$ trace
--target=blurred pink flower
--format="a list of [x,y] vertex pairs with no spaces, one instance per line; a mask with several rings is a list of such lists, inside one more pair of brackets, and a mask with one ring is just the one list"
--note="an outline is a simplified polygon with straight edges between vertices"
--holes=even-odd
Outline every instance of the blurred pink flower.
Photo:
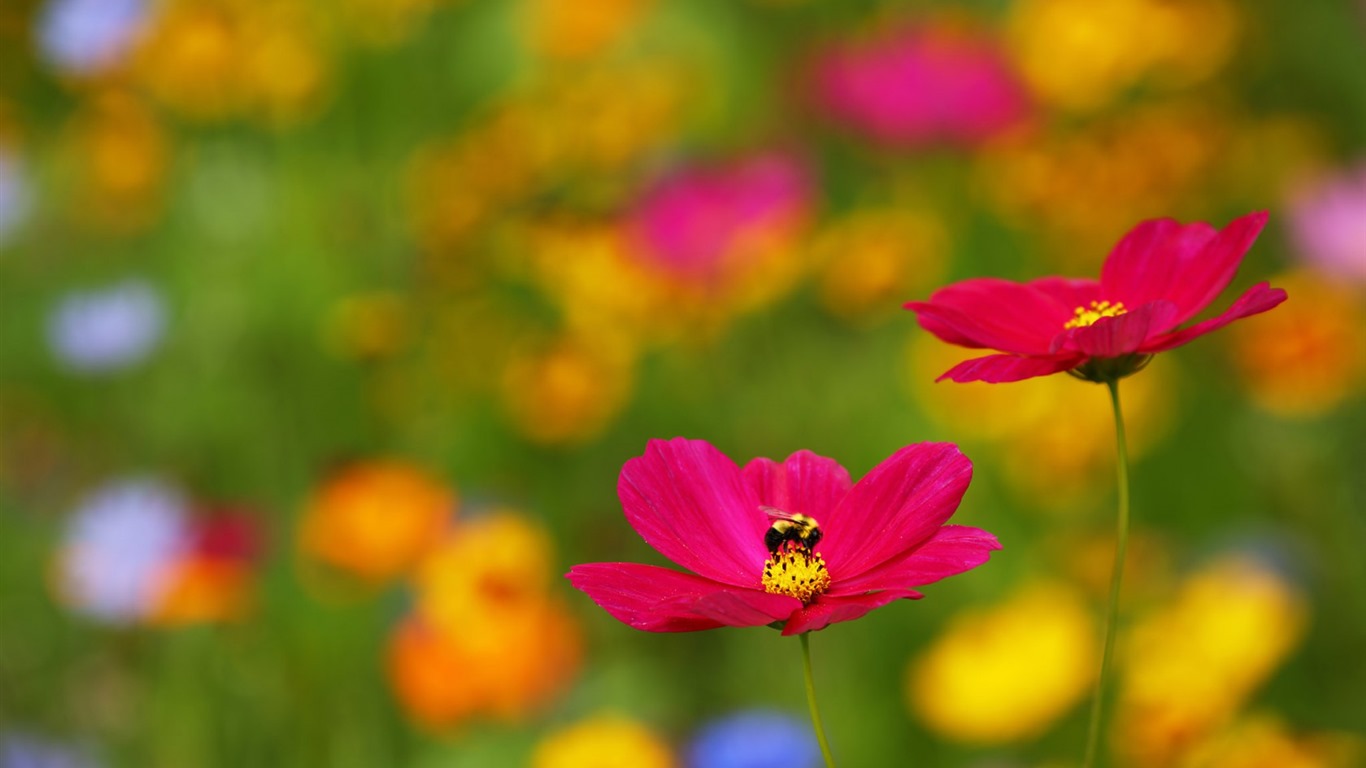
[[[972,527],[946,525],[971,481],[972,465],[953,444],[927,443],[906,446],[878,465],[855,485],[839,463],[803,450],[781,463],[758,457],[741,469],[707,441],[679,439],[650,441],[644,455],[626,462],[617,487],[627,520],[649,545],[693,574],[637,563],[593,563],[574,566],[566,577],[616,619],[644,631],[681,632],[732,626],[782,625],[784,635],[800,634],[859,617],[894,600],[923,596],[912,589],[981,566],[1000,545],[992,534]],[[770,543],[771,508],[815,519],[822,536]]]
[[1298,191],[1290,202],[1290,233],[1298,257],[1310,265],[1332,275],[1357,281],[1366,281],[1366,160],[1353,167],[1320,177]]
[[643,196],[630,216],[632,229],[644,255],[657,269],[683,279],[702,281],[716,279],[728,271],[729,261],[748,252],[746,246],[777,233],[787,232],[802,221],[810,205],[811,185],[806,170],[792,158],[776,152],[749,157],[721,167],[688,166],[679,169],[661,179]]
[[902,25],[873,38],[839,43],[818,55],[811,70],[812,99],[829,118],[883,143],[900,147],[917,147],[937,142],[965,145],[976,144],[1022,122],[1030,113],[1030,103],[1024,89],[992,38],[980,30],[953,23],[933,22]]

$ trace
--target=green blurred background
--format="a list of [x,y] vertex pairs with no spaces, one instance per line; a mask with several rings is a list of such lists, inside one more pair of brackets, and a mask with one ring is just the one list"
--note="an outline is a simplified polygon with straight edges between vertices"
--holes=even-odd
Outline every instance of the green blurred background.
[[1132,436],[1136,538],[1126,587],[1117,716],[1106,746],[1116,766],[1366,766],[1366,518],[1363,307],[1366,273],[1366,8],[1350,2],[1052,0],[910,3],[810,0],[6,0],[0,8],[0,766],[753,766],[772,765],[697,745],[705,724],[757,707],[804,717],[797,644],[763,628],[652,636],[617,623],[559,577],[574,562],[661,561],[626,525],[615,496],[616,473],[654,437],[706,438],[738,462],[807,448],[840,461],[856,477],[911,441],[957,441],[977,468],[957,521],[996,532],[1005,547],[988,565],[812,638],[816,679],[835,753],[845,765],[1052,766],[1078,763],[1111,551],[1114,446],[1105,390],[1064,377],[999,386],[932,382],[965,354],[929,338],[899,306],[957,278],[1095,274],[1111,245],[1140,219],[1164,216],[1222,224],[1253,209],[1272,213],[1234,286],[1267,280],[1290,291],[1287,304],[1162,357],[1123,385]]

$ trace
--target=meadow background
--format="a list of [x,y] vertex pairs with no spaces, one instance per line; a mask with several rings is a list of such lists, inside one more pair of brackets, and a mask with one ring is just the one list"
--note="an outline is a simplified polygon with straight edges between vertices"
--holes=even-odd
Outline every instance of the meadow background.
[[986,566],[811,638],[817,682],[832,747],[844,765],[1067,766],[1079,761],[1112,544],[1114,447],[1105,389],[1062,376],[1011,385],[932,383],[964,354],[924,334],[901,305],[957,278],[1095,274],[1113,242],[1141,219],[1164,216],[1222,224],[1253,209],[1271,212],[1233,287],[1267,279],[1289,291],[1288,303],[1160,358],[1122,386],[1130,421],[1136,530],[1126,588],[1118,706],[1106,747],[1115,766],[1366,766],[1366,408],[1362,407],[1366,279],[1366,7],[1346,2],[1059,0],[894,3],[815,0],[5,0],[0,6],[0,766],[533,766],[537,768],[813,766],[796,643],[765,628],[651,636],[618,624],[560,577],[575,562],[661,560],[627,526],[614,493],[619,468],[654,436],[706,438],[739,462],[807,448],[841,461],[856,477],[911,441],[958,441],[977,473],[956,521],[994,531],[1005,547]]

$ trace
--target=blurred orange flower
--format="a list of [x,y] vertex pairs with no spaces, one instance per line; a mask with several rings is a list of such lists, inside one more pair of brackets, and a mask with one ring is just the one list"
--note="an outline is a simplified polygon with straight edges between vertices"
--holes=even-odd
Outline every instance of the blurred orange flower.
[[939,282],[944,277],[950,237],[944,223],[933,213],[903,206],[859,209],[827,223],[817,235],[810,249],[819,273],[821,302],[832,314],[855,325],[871,325],[896,315],[903,296],[914,294]]
[[66,135],[69,163],[74,185],[72,207],[75,214],[94,227],[117,234],[136,232],[150,226],[161,213],[171,153],[170,139],[154,114],[141,99],[125,91],[112,89],[97,93],[72,120]]
[[241,619],[251,606],[251,564],[227,559],[191,556],[171,566],[163,576],[160,594],[155,598],[150,609],[149,621],[154,624],[175,625]]
[[149,621],[154,624],[176,625],[243,619],[253,606],[253,570],[261,551],[261,529],[257,517],[241,510],[214,507],[193,523],[186,552],[163,573],[149,609]]
[[1269,714],[1258,714],[1242,718],[1193,751],[1188,759],[1180,764],[1185,768],[1351,768],[1361,765],[1366,756],[1366,742],[1360,737],[1343,733],[1295,734],[1279,718]]
[[[1156,211],[1179,210],[1200,202],[1232,139],[1234,121],[1205,101],[1147,105],[1126,110],[1121,117],[1107,117],[1046,133],[1025,131],[1010,134],[989,145],[980,156],[976,173],[980,193],[1004,218],[1022,228],[1041,229],[1050,236],[1050,256],[1059,267],[1072,271],[1096,268],[1112,244],[1113,235]],[[1092,204],[1098,198],[1106,201],[1105,207]]]
[[410,569],[437,541],[457,509],[456,493],[432,476],[412,466],[394,461],[372,461],[345,466],[323,482],[309,501],[300,526],[300,547],[307,556],[371,583],[384,582]]
[[519,721],[561,691],[576,674],[581,656],[581,637],[576,623],[550,591],[553,548],[545,530],[517,513],[501,511],[460,524],[425,558],[414,574],[415,609],[395,630],[389,649],[389,674],[399,701],[417,723],[432,730],[450,728],[476,716]]
[[246,114],[274,125],[290,124],[314,112],[322,100],[329,74],[328,63],[321,53],[316,22],[306,13],[306,4],[267,4],[230,0],[172,0],[156,17],[140,48],[136,73],[138,80],[157,100],[185,118],[208,121],[227,119]]
[[1359,295],[1343,285],[1342,281],[1303,269],[1277,279],[1296,298],[1286,303],[1280,312],[1231,328],[1228,337],[1233,363],[1250,398],[1260,409],[1285,418],[1313,418],[1332,410],[1348,398],[1359,394],[1366,361],[1366,346],[1360,329],[1366,326],[1366,310]]
[[648,9],[654,4],[652,0],[594,0],[588,3],[577,0],[528,0],[523,9],[526,38],[530,48],[538,54],[557,59],[581,59],[598,55],[617,42],[639,24]]
[[633,357],[586,338],[565,337],[551,342],[547,346],[526,351],[513,357],[504,372],[500,396],[505,411],[518,431],[533,442],[549,445],[581,443],[600,434],[624,406],[634,385]]

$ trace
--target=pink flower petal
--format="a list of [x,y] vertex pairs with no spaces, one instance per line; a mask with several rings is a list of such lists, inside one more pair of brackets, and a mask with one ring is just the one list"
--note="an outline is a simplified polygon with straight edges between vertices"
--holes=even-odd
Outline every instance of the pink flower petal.
[[744,467],[743,475],[761,504],[778,508],[789,512],[806,514],[821,522],[852,487],[852,482],[846,470],[834,460],[803,450],[792,454],[782,465],[765,458],[755,458]]
[[889,561],[853,578],[834,584],[828,595],[837,596],[866,592],[870,590],[901,589],[925,585],[975,568],[988,560],[992,551],[1002,549],[996,537],[988,532],[967,526],[945,525],[935,532],[931,539],[907,554]]
[[874,609],[899,599],[919,599],[924,596],[912,590],[887,590],[879,592],[834,597],[821,595],[816,602],[797,611],[787,620],[781,635],[789,636],[822,629],[831,624],[859,618]]
[[1174,281],[1180,278],[1180,264],[1192,255],[1199,252],[1216,234],[1215,229],[1202,221],[1186,226],[1171,218],[1142,221],[1123,236],[1110,253],[1102,267],[1101,278],[1103,298],[1135,306],[1166,297]]
[[1059,305],[1071,308],[1064,322],[1071,318],[1076,308],[1089,306],[1090,302],[1103,299],[1100,283],[1092,279],[1053,277],[1047,277],[1030,281],[1026,285],[1048,296]]
[[1090,357],[1109,358],[1132,354],[1142,347],[1148,339],[1173,328],[1178,311],[1176,305],[1166,301],[1156,301],[1119,316],[1101,318],[1091,325],[1062,331],[1054,342],[1058,352],[1079,352]]
[[1086,359],[1081,355],[1054,357],[1029,357],[1007,354],[996,354],[970,359],[955,366],[940,376],[937,381],[948,379],[962,383],[978,381],[990,383],[1001,383],[1012,382],[1068,370],[1081,364]]
[[1144,353],[1153,353],[1168,350],[1185,344],[1201,336],[1219,329],[1236,320],[1270,310],[1287,299],[1287,294],[1283,289],[1271,288],[1268,283],[1262,282],[1249,289],[1241,296],[1225,312],[1220,315],[1158,338],[1145,345],[1140,351]]
[[1074,306],[1064,305],[1048,294],[1033,286],[994,278],[976,278],[956,283],[936,291],[927,302],[911,302],[904,306],[916,313],[922,327],[949,343],[978,348],[987,348],[1019,354],[1047,354],[1050,341],[1073,314]]
[[1231,281],[1243,257],[1267,222],[1267,212],[1256,212],[1236,219],[1219,232],[1202,221],[1184,225],[1169,219],[1144,222],[1126,235],[1111,253],[1102,270],[1104,298],[1134,307],[1158,300],[1171,301],[1179,309],[1174,323],[1184,322],[1208,306]]
[[795,598],[767,593],[760,590],[736,588],[697,576],[654,566],[631,563],[592,563],[575,566],[567,575],[569,581],[615,618],[637,629],[655,632],[678,632],[710,629],[722,626],[758,626],[785,620],[802,604]]
[[627,519],[648,544],[679,565],[698,574],[736,587],[757,588],[760,583],[762,566],[768,556],[762,537],[769,524],[756,496],[732,461],[706,441],[677,438],[668,441],[650,440],[644,455],[627,461],[618,481],[618,493]]
[[955,511],[971,480],[972,464],[954,445],[946,443],[920,443],[903,448],[874,468],[851,489],[838,506],[821,522],[825,538],[818,549],[824,558],[834,583],[860,575],[871,568],[906,552],[926,541]]

